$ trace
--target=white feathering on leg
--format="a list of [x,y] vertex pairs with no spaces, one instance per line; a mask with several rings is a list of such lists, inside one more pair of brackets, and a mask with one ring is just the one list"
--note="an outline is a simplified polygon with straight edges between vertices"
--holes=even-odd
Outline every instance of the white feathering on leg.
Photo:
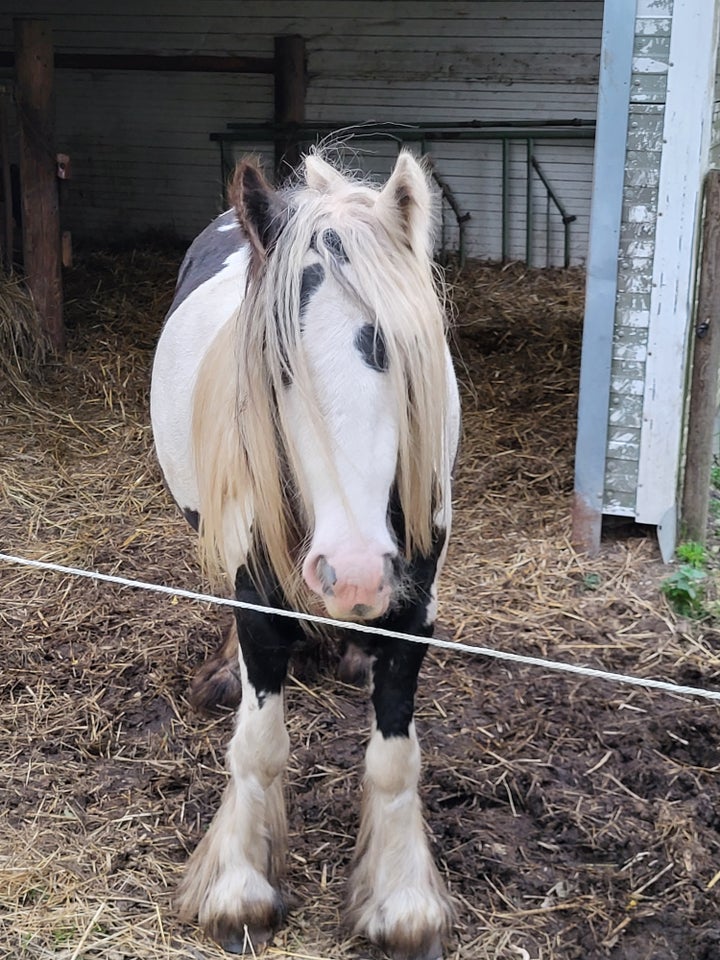
[[378,731],[374,732],[367,750],[362,819],[356,850],[356,864],[351,884],[349,911],[355,931],[382,945],[396,960],[435,960],[441,955],[441,941],[450,924],[451,910],[447,893],[430,854],[417,788],[420,769],[420,751],[413,723],[407,737],[393,737],[386,739]]
[[289,738],[285,728],[282,694],[266,695],[261,708],[255,692],[249,684],[241,657],[244,691],[234,735],[228,749],[228,764],[231,776],[220,807],[207,833],[190,858],[177,898],[178,911],[186,920],[197,916],[200,924],[214,937],[230,949],[241,950],[247,927],[256,945],[265,941],[283,916],[283,904],[276,887],[283,868],[286,839],[286,823],[282,779],[289,751]]

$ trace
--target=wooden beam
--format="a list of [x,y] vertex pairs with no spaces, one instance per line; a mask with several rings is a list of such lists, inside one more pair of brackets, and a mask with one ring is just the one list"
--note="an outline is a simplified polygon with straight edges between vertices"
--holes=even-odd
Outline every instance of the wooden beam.
[[704,213],[697,307],[695,317],[690,399],[688,413],[688,435],[681,526],[683,538],[704,543],[706,539],[713,435],[717,408],[718,370],[720,363],[720,252],[720,171],[712,170],[706,175]]
[[[214,72],[272,74],[274,70],[274,62],[272,58],[241,56],[131,54],[96,54],[56,53],[54,57],[54,65],[57,69],[146,71],[193,72]],[[0,67],[8,68],[14,66],[14,57],[12,53],[0,52]]]
[[28,284],[46,332],[55,350],[61,352],[66,344],[63,321],[58,187],[56,176],[56,153],[54,144],[53,53],[51,31],[47,22],[42,20],[20,19],[14,21],[17,86],[16,94],[20,143],[20,171],[22,199],[24,271],[28,278]]
[[[306,84],[305,45],[303,37],[296,35],[274,37],[275,61],[274,119],[276,124],[290,125],[303,123],[305,118],[305,98]],[[300,161],[301,149],[296,136],[291,133],[275,140],[275,171],[277,180],[281,181]]]

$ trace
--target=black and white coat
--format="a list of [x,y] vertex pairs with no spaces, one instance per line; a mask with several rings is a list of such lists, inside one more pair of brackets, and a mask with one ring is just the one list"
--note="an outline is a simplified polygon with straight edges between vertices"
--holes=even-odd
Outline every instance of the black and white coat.
[[[158,458],[173,498],[196,528],[215,511],[213,544],[239,599],[285,606],[311,598],[330,618],[371,622],[397,631],[429,638],[435,621],[437,580],[444,562],[451,522],[450,475],[458,441],[459,407],[456,383],[442,328],[442,305],[431,277],[432,197],[427,173],[405,152],[382,191],[351,180],[314,155],[306,159],[303,185],[288,196],[274,192],[251,162],[239,166],[230,196],[235,205],[200,234],[187,253],[155,358],[151,395],[152,423]],[[230,951],[241,952],[266,941],[285,915],[279,884],[286,835],[282,779],[290,747],[284,721],[282,690],[291,651],[301,629],[294,621],[237,610],[243,695],[227,757],[231,777],[220,810],[192,857],[179,894],[180,913],[199,922]],[[421,757],[412,717],[418,673],[426,648],[421,642],[363,640],[373,660],[373,730],[367,750],[362,820],[348,902],[350,925],[401,959],[436,960],[450,920],[448,898],[429,852],[417,789]],[[252,462],[254,442],[270,431],[286,439],[279,490],[290,476],[300,506],[290,508],[301,537],[293,543],[299,586],[293,587],[261,536],[271,541],[274,518]],[[244,416],[255,417],[253,389],[261,356],[248,359],[258,342],[266,353],[273,338],[278,341],[260,406],[272,407],[265,425],[243,427]],[[428,534],[412,527],[414,445],[433,475],[423,489]],[[247,450],[217,483],[211,471],[225,453],[236,419]],[[253,339],[242,327],[248,297],[265,313],[265,330]],[[437,435],[429,453],[415,418]],[[261,287],[284,277],[287,289],[280,295]],[[397,380],[399,367],[416,368],[415,380]],[[229,379],[233,400],[216,408]],[[220,503],[210,503],[209,489],[226,491]],[[414,442],[403,438],[409,429],[416,430]],[[204,436],[216,436],[205,451]]]

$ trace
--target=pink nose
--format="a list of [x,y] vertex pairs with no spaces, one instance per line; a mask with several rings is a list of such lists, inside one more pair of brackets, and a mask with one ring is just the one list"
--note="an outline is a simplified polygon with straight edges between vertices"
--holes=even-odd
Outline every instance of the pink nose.
[[366,620],[378,618],[387,611],[392,595],[392,555],[378,553],[337,555],[332,560],[323,553],[311,552],[303,564],[303,578],[312,591],[323,599],[329,616],[339,619]]

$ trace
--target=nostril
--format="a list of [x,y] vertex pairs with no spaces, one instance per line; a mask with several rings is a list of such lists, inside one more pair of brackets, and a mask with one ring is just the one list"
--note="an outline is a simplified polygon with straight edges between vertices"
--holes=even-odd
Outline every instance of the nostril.
[[321,555],[316,562],[316,572],[321,584],[323,594],[329,596],[333,596],[333,589],[337,581],[337,576],[335,570],[328,562],[326,557]]
[[385,584],[389,583],[393,579],[395,571],[397,557],[392,554],[388,553],[384,555],[383,561],[383,580]]

